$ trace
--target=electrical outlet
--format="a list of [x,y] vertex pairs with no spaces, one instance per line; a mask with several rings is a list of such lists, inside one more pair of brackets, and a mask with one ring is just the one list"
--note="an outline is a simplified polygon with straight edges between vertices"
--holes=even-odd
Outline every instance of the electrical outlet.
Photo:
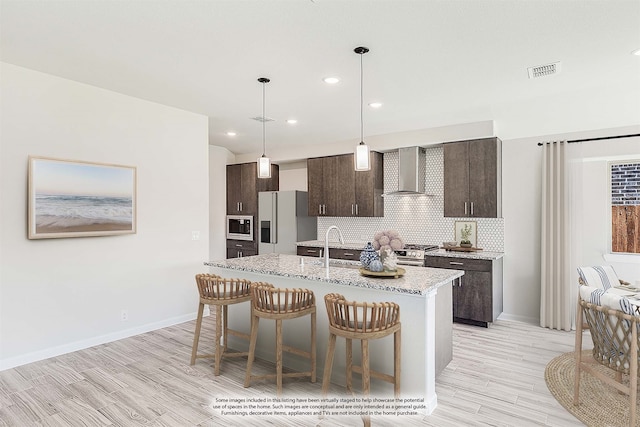
[[123,309],[122,311],[121,309],[121,321],[123,321],[123,322],[128,320],[128,311]]
[[200,232],[198,231],[192,231],[192,240],[196,241],[199,240],[200,240]]

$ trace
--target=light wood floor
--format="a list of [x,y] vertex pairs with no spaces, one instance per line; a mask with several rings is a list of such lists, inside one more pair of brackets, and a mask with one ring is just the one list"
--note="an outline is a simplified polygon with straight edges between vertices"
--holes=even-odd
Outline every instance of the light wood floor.
[[[210,359],[199,359],[193,367],[189,366],[194,321],[0,372],[0,426],[180,426],[358,426],[363,424],[358,416],[324,417],[311,416],[265,417],[225,416],[210,407],[216,398],[237,396],[250,397],[275,397],[275,383],[270,381],[257,382],[245,390],[243,383],[246,359],[225,359],[220,376],[214,378]],[[519,426],[537,425],[564,426],[583,425],[556,402],[547,389],[544,379],[545,364],[556,356],[573,349],[574,333],[548,330],[518,322],[498,321],[487,329],[454,324],[454,359],[437,380],[438,407],[431,416],[372,417],[373,426]],[[285,396],[317,397],[321,395],[321,377],[315,384],[299,379],[284,380]],[[203,326],[201,350],[212,346],[212,317],[208,317]],[[258,361],[254,373],[273,371],[273,365]],[[324,364],[324,355],[318,355],[319,364]],[[341,392],[336,386],[332,392]]]

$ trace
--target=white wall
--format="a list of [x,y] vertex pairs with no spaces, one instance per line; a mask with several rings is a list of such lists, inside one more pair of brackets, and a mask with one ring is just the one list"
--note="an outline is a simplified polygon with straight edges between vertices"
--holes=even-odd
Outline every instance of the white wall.
[[233,163],[235,158],[234,154],[225,148],[216,146],[209,146],[209,228],[210,232],[209,237],[209,260],[226,259],[226,165]]
[[502,141],[503,158],[502,166],[504,235],[503,284],[503,317],[538,324],[540,301],[540,243],[541,217],[540,212],[541,190],[541,147],[536,146],[540,138],[525,138],[525,139]]
[[[0,370],[194,318],[198,300],[193,275],[202,270],[202,262],[209,257],[208,150],[206,117],[3,63],[1,67],[0,167]],[[117,236],[34,240],[27,240],[27,176],[29,155],[130,165],[137,166],[137,234]],[[128,310],[128,321],[120,321],[122,309]],[[192,241],[192,231],[200,231],[200,240]]]
[[284,163],[279,165],[279,191],[285,191],[295,190],[304,191],[308,191],[308,182],[306,160],[301,162]]

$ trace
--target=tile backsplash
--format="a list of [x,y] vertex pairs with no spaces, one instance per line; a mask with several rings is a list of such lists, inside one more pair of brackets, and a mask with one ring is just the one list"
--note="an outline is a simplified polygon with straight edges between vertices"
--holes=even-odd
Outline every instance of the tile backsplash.
[[[454,240],[454,221],[460,220],[477,222],[477,246],[489,251],[504,252],[504,218],[447,218],[443,217],[444,207],[444,152],[442,146],[426,148],[426,191],[429,196],[384,197],[384,217],[375,218],[339,217],[318,217],[318,239],[323,241],[327,229],[332,225],[339,226],[346,241],[371,241],[376,231],[393,229],[397,231],[405,243],[429,244],[442,244],[442,242]],[[398,151],[384,153],[384,193],[397,190],[398,172]]]

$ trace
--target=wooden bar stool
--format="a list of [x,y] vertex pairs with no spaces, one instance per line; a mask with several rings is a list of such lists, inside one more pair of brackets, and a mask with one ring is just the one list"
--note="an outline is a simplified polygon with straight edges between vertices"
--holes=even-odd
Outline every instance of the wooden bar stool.
[[[249,340],[249,334],[234,330],[228,328],[228,305],[251,301],[251,282],[243,279],[226,279],[216,275],[208,274],[199,274],[195,276],[200,296],[200,299],[190,365],[194,365],[196,358],[209,358],[214,357],[214,375],[220,375],[220,365],[222,357],[238,357],[247,356],[249,352],[228,352],[228,335],[232,335]],[[215,335],[216,349],[214,354],[197,354],[204,308],[205,304],[216,307],[216,331]]]
[[[325,301],[329,322],[329,329],[330,333],[324,371],[322,391],[325,396],[328,391],[331,375],[336,342],[336,337],[340,336],[346,338],[346,389],[352,393],[352,372],[360,373],[362,377],[362,393],[368,396],[370,392],[370,378],[374,377],[394,384],[394,394],[397,399],[400,395],[401,353],[401,334],[400,309],[398,305],[392,302],[370,303],[348,302],[342,295],[335,293],[325,295]],[[369,362],[369,350],[368,341],[385,337],[394,333],[394,373],[391,375],[371,370]],[[352,339],[361,340],[362,361],[360,366],[352,366]]]
[[[312,383],[316,382],[316,310],[315,297],[312,291],[305,289],[298,289],[276,288],[266,283],[255,283],[252,287],[252,316],[250,345],[244,387],[249,387],[252,379],[256,380],[261,379],[276,378],[278,397],[282,392],[282,378],[287,377],[310,377]],[[255,352],[259,322],[260,318],[272,319],[276,320],[276,374],[256,376],[251,375],[253,361],[255,356]],[[311,314],[311,348],[309,352],[289,346],[283,345],[282,322],[284,320],[297,318]],[[283,363],[282,355],[283,351],[309,358],[311,362],[311,370],[304,372],[282,373]]]

